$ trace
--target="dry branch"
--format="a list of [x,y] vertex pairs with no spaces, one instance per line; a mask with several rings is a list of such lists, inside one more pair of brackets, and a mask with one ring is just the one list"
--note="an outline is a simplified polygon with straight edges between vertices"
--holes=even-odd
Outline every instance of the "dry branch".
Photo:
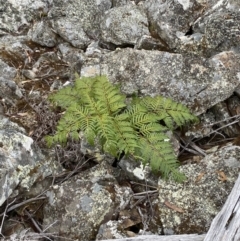
[[203,241],[205,236],[205,234],[201,235],[195,234],[190,234],[188,235],[171,235],[167,236],[149,235],[144,235],[132,238],[114,239],[106,240],[102,240],[105,241]]
[[205,241],[226,241],[224,240],[231,241],[239,241],[240,239],[240,174],[229,196],[222,209],[214,219],[212,222],[211,226],[204,240]]

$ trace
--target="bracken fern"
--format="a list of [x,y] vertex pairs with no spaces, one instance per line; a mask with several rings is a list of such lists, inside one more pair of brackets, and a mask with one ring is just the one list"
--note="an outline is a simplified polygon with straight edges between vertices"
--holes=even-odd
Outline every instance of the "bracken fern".
[[130,155],[144,164],[149,164],[154,172],[160,172],[165,178],[171,176],[177,181],[183,181],[185,176],[177,170],[179,165],[168,138],[166,131],[175,127],[184,125],[187,122],[196,120],[195,116],[191,114],[187,107],[170,99],[158,96],[154,97],[133,98],[131,104],[126,104],[126,97],[120,91],[119,86],[112,85],[105,76],[99,76],[95,77],[87,77],[77,78],[74,86],[69,86],[50,96],[50,100],[66,110],[64,114],[58,123],[55,135],[45,137],[49,146],[58,143],[65,145],[69,137],[75,139],[79,139],[79,132],[82,131],[88,142],[93,145],[97,139],[103,151],[117,158],[122,152],[126,155]]

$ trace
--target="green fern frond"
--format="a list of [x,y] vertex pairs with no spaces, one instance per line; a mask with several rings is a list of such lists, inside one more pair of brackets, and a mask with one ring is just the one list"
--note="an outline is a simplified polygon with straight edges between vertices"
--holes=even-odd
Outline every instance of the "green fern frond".
[[78,77],[75,82],[75,86],[74,84],[76,90],[78,91],[80,95],[85,96],[83,95],[88,95],[92,96],[93,89],[96,82],[98,82],[98,79],[101,77],[96,76],[98,77],[90,77],[92,78],[86,77],[82,77],[80,78]]
[[116,117],[114,121],[115,129],[115,139],[116,137],[119,153],[121,153],[124,151],[126,155],[131,154],[134,152],[135,148],[139,147],[138,146],[137,141],[137,136],[135,131],[132,126],[130,122],[122,119],[124,115],[123,113],[120,118]]
[[102,78],[97,81],[94,86],[94,97],[96,101],[102,103],[102,105],[106,107],[107,110],[109,115],[115,115],[119,112],[125,107],[126,107],[125,100],[125,96],[123,96],[120,92],[119,88],[118,88],[115,86],[111,85],[107,79],[102,77]]
[[59,106],[66,109],[67,108],[73,103],[79,103],[80,96],[78,91],[71,86],[68,86],[64,88],[59,90],[57,93],[52,94],[49,96],[49,100]]
[[178,103],[168,98],[166,98],[159,96],[155,96],[157,97],[146,97],[139,100],[139,104],[143,105],[148,111],[148,112],[153,113],[157,115],[159,121],[162,120],[166,125],[169,129],[174,129],[174,126],[181,126],[185,124],[190,121],[196,121],[197,119],[195,116],[190,113],[189,109],[180,103]]
[[[58,123],[55,135],[46,137],[47,144],[52,145],[58,143],[65,144],[69,138],[78,139],[80,130],[88,142],[93,145],[97,143],[101,145],[103,151],[108,153],[115,157],[119,157],[120,154],[131,155],[140,160],[145,164],[149,164],[154,172],[160,172],[165,177],[171,176],[178,181],[182,181],[184,176],[177,169],[179,165],[168,138],[165,133],[167,129],[172,129],[176,126],[180,126],[184,124],[188,121],[193,121],[196,119],[185,106],[164,97],[155,97],[133,98],[132,103],[125,104],[126,97],[121,94],[119,86],[111,85],[105,75],[96,77],[89,77],[77,78],[73,87],[67,87],[50,96],[50,100],[66,110],[62,117]],[[166,126],[161,125],[159,121],[164,122]]]
[[159,138],[157,138],[156,134],[151,134],[149,135],[140,137],[140,150],[136,153],[140,152],[144,160],[143,163],[145,164],[149,163],[151,168],[152,168],[153,172],[160,172],[163,176],[165,178],[169,177],[174,170],[175,175],[173,175],[174,180],[182,181],[184,180],[178,177],[182,176],[177,170],[179,164],[172,150],[171,144],[168,141],[168,137],[163,134],[160,134]]
[[[141,133],[143,135],[149,135],[150,133],[154,133],[163,132],[167,130],[167,128],[157,123],[156,123],[152,122],[154,123],[149,123],[145,124],[145,123],[139,126],[139,133]],[[157,139],[161,138],[158,135]]]

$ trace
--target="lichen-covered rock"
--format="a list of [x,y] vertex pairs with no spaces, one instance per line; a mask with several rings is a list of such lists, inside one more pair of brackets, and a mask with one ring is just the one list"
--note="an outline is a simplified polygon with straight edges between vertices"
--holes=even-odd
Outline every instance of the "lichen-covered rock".
[[29,137],[25,135],[24,129],[20,127],[16,124],[9,121],[8,119],[1,116],[0,121],[0,183],[1,181],[0,189],[0,205],[2,205],[13,192],[17,186],[25,190],[29,190],[36,180],[40,180],[51,174],[56,167],[49,158],[45,157],[38,149],[33,146],[33,140]]
[[48,5],[47,1],[35,0],[20,0],[22,1],[14,0],[8,1],[4,0],[0,0],[0,13],[1,11],[0,20],[0,34],[2,35],[6,35],[10,33],[19,34],[21,34],[28,30],[30,26],[32,21],[37,19],[41,17],[41,14],[45,14],[48,10]]
[[192,23],[200,16],[202,11],[203,11],[205,6],[204,1],[191,0],[187,1],[181,1],[179,0],[175,1],[156,0],[152,1],[143,1],[143,8],[147,14],[150,25],[149,29],[150,29],[151,34],[157,38],[159,38],[171,49],[176,49],[181,42],[178,36],[184,36],[189,30]]
[[142,35],[137,41],[134,47],[136,49],[154,50],[165,51],[167,50],[167,46],[163,42],[158,39],[152,37],[148,35]]
[[[53,20],[53,26],[55,23],[60,21],[62,27],[64,31],[68,30],[68,32],[70,31],[72,35],[71,38],[75,37],[82,37],[86,42],[87,38],[86,36],[95,39],[99,36],[99,30],[100,32],[99,26],[100,20],[105,11],[111,8],[112,4],[112,0],[101,0],[97,1],[93,0],[74,0],[70,2],[63,0],[56,0],[58,1],[53,1],[51,9],[48,13],[48,17]],[[85,35],[79,36],[77,35],[77,31],[82,28],[81,33]],[[59,32],[60,24],[59,27],[56,32]],[[59,33],[64,34],[63,30]]]
[[105,55],[98,62],[96,59],[90,60],[82,66],[81,74],[85,76],[102,74],[106,74],[112,82],[121,84],[121,89],[125,94],[130,95],[136,93],[144,95],[160,95],[171,98],[190,107],[195,114],[201,114],[217,103],[231,96],[235,89],[240,83],[240,77],[239,73],[240,65],[240,57],[233,52],[223,52],[209,59],[188,55],[175,54],[166,52],[126,49],[117,50]]
[[90,39],[85,32],[80,21],[80,24],[78,19],[74,20],[66,18],[61,18],[53,22],[53,27],[54,29],[62,38],[73,46],[77,48],[84,49],[89,45],[91,41]]
[[123,6],[127,4],[133,4],[133,1],[129,0],[112,0],[112,7],[116,7]]
[[0,96],[2,103],[3,104],[7,106],[14,104],[19,99],[22,97],[22,93],[21,91],[14,81],[16,74],[17,73],[15,68],[11,67],[4,62],[0,59],[0,88]]
[[215,54],[223,51],[227,51],[231,49],[236,49],[240,46],[238,44],[240,33],[239,25],[238,24],[240,20],[240,13],[226,9],[224,5],[222,8],[214,10],[212,14],[206,16],[195,23],[193,27],[195,34],[187,38],[185,37],[182,38],[184,45],[183,43],[182,49],[188,49],[192,51],[192,52],[196,52],[205,56],[211,56]]
[[239,17],[239,11],[235,11],[238,7],[236,1],[214,1],[216,0],[204,1],[193,0],[185,1],[170,1],[157,0],[153,1],[144,1],[143,8],[147,14],[150,24],[149,30],[150,28],[151,35],[162,40],[169,49],[175,52],[188,53],[193,53],[207,57],[209,57],[222,51],[227,51],[238,46],[239,37],[240,31],[238,27]]
[[189,180],[183,184],[167,183],[162,180],[159,180],[159,209],[161,213],[161,222],[163,226],[165,235],[171,232],[179,234],[185,233],[203,233],[207,231],[210,226],[212,220],[216,214],[220,211],[238,176],[240,169],[240,148],[237,146],[226,146],[213,153],[208,155],[197,164],[186,165],[181,167],[180,170],[185,173]]
[[120,7],[116,7],[106,11],[101,22],[101,38],[104,42],[108,42],[112,43],[116,45],[136,45],[137,39],[144,35],[149,35],[148,26],[148,21],[145,15],[139,10],[137,6],[131,5],[125,5]]
[[111,172],[111,169],[105,164],[103,163],[91,169],[81,173],[68,180],[60,185],[54,186],[52,190],[48,191],[47,195],[49,198],[49,202],[44,209],[44,216],[45,216],[43,225],[46,227],[56,221],[58,221],[47,230],[50,232],[57,232],[59,235],[81,241],[96,239],[95,236],[101,223],[106,222],[111,219],[113,214],[117,211],[119,204],[123,209],[126,205],[124,200],[129,198],[129,194],[128,190],[125,194],[118,195],[115,193],[117,189],[116,188],[117,183]]
[[56,34],[52,31],[48,23],[43,21],[42,21],[34,24],[32,28],[30,29],[28,33],[29,39],[43,46],[50,47],[54,47],[57,43],[57,38]]

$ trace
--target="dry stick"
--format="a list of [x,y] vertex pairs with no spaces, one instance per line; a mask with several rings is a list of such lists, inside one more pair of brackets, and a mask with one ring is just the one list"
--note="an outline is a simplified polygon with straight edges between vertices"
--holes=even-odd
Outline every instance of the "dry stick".
[[238,120],[239,122],[240,118],[240,114],[234,116],[232,116],[223,120],[222,120],[209,124],[202,126],[205,127],[214,126],[214,125],[230,120],[236,118],[236,120]]
[[35,227],[38,231],[40,233],[42,233],[42,231],[38,224],[37,223],[33,218],[31,214],[26,210],[24,210],[25,213],[31,221]]
[[0,215],[3,216],[0,228],[0,234],[1,236],[2,234],[3,238],[5,238],[4,235],[2,233],[2,229],[4,221],[6,216],[7,210],[10,205],[16,201],[16,197],[11,203],[7,203],[7,205],[6,206],[3,214]]
[[238,123],[239,121],[239,119],[238,119],[234,121],[221,127],[220,127],[213,131],[208,134],[209,135],[210,135],[217,132],[222,129],[234,124]]
[[223,135],[221,132],[217,132],[217,130],[215,134],[214,132],[214,134],[211,138],[207,143],[208,144],[210,144],[212,140],[217,136],[215,135],[220,135],[221,136],[225,139],[224,133]]
[[[145,184],[140,183],[132,181],[130,181],[131,184],[135,184],[143,186],[145,186]],[[148,187],[156,189],[158,189],[158,188],[154,186],[148,185]]]
[[40,233],[41,233],[43,237],[51,241],[53,241],[53,240],[46,236],[46,233],[45,235],[39,226],[30,213],[26,210],[24,210],[25,213],[32,222],[35,227],[39,232]]
[[[208,134],[209,136],[214,133],[215,134],[214,137],[217,134],[219,134],[223,136],[224,138],[226,137],[222,134],[218,132],[220,130],[234,124],[238,123],[240,119],[240,114],[227,118],[227,119],[212,123],[213,124],[206,125],[206,127],[212,126],[229,120],[235,118],[237,119],[232,122],[227,124],[213,131]],[[179,154],[179,155],[182,154],[183,151],[186,150],[191,153],[195,154],[199,154],[194,151],[186,147],[190,145],[192,147],[198,152],[204,156],[206,156],[206,155],[203,150],[195,145],[191,140],[186,144],[186,142],[181,138],[180,138],[184,143],[186,145],[184,148],[184,146],[180,144],[180,145],[183,149]],[[201,140],[203,138],[201,138],[197,140]],[[210,141],[214,138],[213,136]]]
[[190,141],[190,146],[198,152],[204,156],[208,155],[201,149],[201,148],[197,146],[194,142]]
[[132,209],[144,200],[146,197],[144,197],[146,196],[142,197],[134,203],[135,204],[130,205],[130,209]]
[[[193,154],[198,155],[199,153],[204,156],[206,156],[206,155],[203,150],[195,145],[192,141],[193,140],[189,140],[186,144],[186,141],[182,138],[180,136],[181,141],[186,145],[184,147],[180,142],[180,146],[184,149],[177,155],[180,156],[185,150]],[[195,148],[195,151],[191,149],[190,149],[186,147],[190,145],[194,150]]]
[[43,233],[51,227],[56,223],[60,221],[57,220],[55,221],[44,229],[43,232]]
[[[190,140],[187,140],[187,145],[186,142],[183,138],[180,137],[180,138],[182,141],[182,142],[187,146],[185,147],[190,146],[198,152],[204,156],[206,155],[204,151],[200,148],[197,146],[196,145],[193,141],[193,138],[190,138]],[[186,148],[184,147],[182,146],[182,148]],[[194,153],[194,152],[192,149],[193,153]],[[183,152],[182,150],[181,154]],[[188,150],[189,152],[189,149]]]
[[89,159],[85,161],[85,162],[80,165],[80,163],[78,163],[76,167],[75,167],[73,171],[72,171],[63,179],[61,183],[62,183],[66,180],[72,176],[76,173],[77,173],[78,169],[80,168],[88,162],[91,158],[89,158]]
[[148,191],[136,193],[133,194],[133,196],[137,196],[143,194],[148,194],[146,195],[156,193],[158,192],[158,190],[154,190],[152,191]]
[[236,138],[225,138],[224,140],[220,140],[213,142],[210,143],[208,142],[210,144],[213,146],[224,141],[232,141]]
[[[147,195],[147,198],[150,205],[151,211],[151,213],[145,222],[144,224],[143,222],[144,227],[143,231],[145,232],[148,227],[149,224],[151,219],[150,217],[153,217],[153,209],[152,204],[150,200],[149,193],[149,191],[146,191]],[[144,181],[145,179],[146,189],[148,188],[148,185],[145,178]],[[158,192],[157,190],[156,192]]]
[[[46,197],[34,197],[36,198],[31,198],[20,203],[16,204],[12,206],[8,209],[7,208],[7,212],[9,212],[17,208],[26,204],[30,202],[36,201],[44,199],[46,199]],[[1,214],[0,216],[2,216]]]
[[179,155],[182,154],[183,151],[187,151],[193,154],[197,155],[200,153],[196,151],[186,147],[181,144],[180,145],[183,149],[180,153]]

